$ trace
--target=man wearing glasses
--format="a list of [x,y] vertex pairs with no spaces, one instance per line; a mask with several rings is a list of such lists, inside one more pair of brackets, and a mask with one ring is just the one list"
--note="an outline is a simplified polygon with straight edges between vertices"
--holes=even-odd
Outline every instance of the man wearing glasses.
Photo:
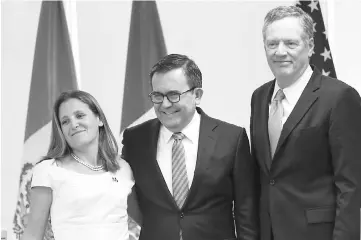
[[132,168],[136,184],[135,187],[143,217],[142,229],[140,235],[140,240],[157,240],[161,239],[176,240],[242,239],[253,240],[258,239],[257,187],[258,173],[250,154],[248,138],[244,128],[235,126],[207,116],[199,106],[203,94],[202,83],[202,74],[194,61],[183,55],[173,54],[166,56],[153,66],[150,74],[152,91],[149,95],[150,99],[153,103],[157,118],[128,129],[124,131],[122,157],[129,163]]

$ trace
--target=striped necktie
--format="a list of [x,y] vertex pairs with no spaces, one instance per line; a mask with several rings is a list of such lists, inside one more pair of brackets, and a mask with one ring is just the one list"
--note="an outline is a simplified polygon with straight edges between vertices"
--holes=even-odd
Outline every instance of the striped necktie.
[[173,197],[179,208],[181,208],[187,196],[189,188],[188,183],[187,171],[185,161],[185,152],[182,140],[185,136],[185,135],[179,132],[180,133],[174,133],[172,137],[174,138],[174,142],[172,148],[172,179]]
[[[181,209],[188,194],[189,189],[188,184],[188,180],[186,167],[185,160],[185,152],[182,139],[186,136],[180,132],[173,134],[174,142],[172,148],[172,181],[173,195],[174,199],[178,206],[180,210]],[[180,230],[180,240],[183,240],[182,230]]]

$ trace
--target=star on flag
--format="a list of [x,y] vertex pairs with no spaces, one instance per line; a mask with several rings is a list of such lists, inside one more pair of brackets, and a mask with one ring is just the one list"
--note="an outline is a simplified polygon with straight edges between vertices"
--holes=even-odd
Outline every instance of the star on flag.
[[318,2],[319,1],[311,1],[311,3],[307,6],[310,7],[311,11],[310,9],[311,13],[315,10],[319,10],[317,6]]
[[330,72],[325,72],[322,68],[322,75],[329,76]]
[[326,59],[331,59],[331,51],[328,51],[326,47],[325,46],[324,52],[320,54],[320,55],[324,57],[324,61],[328,60]]
[[325,35],[326,41],[328,38],[328,33],[326,29],[323,33]]

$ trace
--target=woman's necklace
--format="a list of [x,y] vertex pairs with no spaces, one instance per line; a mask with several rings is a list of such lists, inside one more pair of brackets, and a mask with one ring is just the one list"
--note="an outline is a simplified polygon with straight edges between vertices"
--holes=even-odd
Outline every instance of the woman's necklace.
[[104,169],[104,165],[103,164],[98,166],[95,166],[87,163],[82,160],[77,156],[73,153],[71,153],[71,155],[74,159],[75,160],[79,163],[83,165],[93,171],[100,171]]

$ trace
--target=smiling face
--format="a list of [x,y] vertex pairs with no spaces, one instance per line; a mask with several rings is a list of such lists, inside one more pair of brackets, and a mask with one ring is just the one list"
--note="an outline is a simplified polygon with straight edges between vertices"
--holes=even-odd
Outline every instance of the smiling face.
[[71,98],[60,105],[58,114],[58,118],[61,126],[62,132],[68,144],[72,149],[76,149],[93,143],[98,145],[99,131],[99,126],[102,126],[103,124],[99,119],[90,109],[88,105],[81,101],[77,99]]
[[313,39],[308,39],[307,40],[299,19],[295,17],[286,17],[270,24],[266,30],[265,35],[265,48],[267,60],[271,70],[276,78],[282,86],[279,87],[285,87],[290,85],[300,77],[309,65],[309,58],[312,54],[314,45]]
[[[192,119],[196,110],[196,105],[200,104],[201,99],[202,95],[202,89],[197,88],[192,91],[185,93],[180,96],[180,101],[176,103],[171,103],[165,96],[162,103],[158,104],[154,104],[154,109],[156,114],[158,118],[164,126],[168,129],[173,132],[178,132],[182,130],[186,126],[187,126]],[[154,92],[158,92],[164,94],[171,92],[176,92],[181,93],[186,91],[190,89],[187,78],[184,73],[182,68],[178,68],[169,71],[165,73],[155,73],[152,78],[152,86]]]

